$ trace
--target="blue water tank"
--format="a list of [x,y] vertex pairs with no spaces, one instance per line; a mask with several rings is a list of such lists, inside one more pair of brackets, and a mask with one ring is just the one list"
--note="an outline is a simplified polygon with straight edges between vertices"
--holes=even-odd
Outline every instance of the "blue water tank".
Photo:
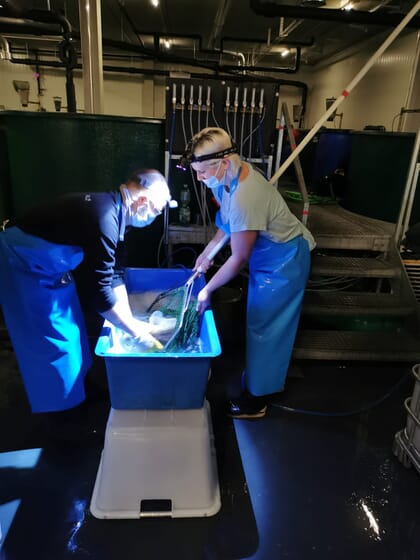
[[323,183],[326,177],[332,176],[337,169],[343,170],[345,176],[349,165],[351,146],[351,137],[348,131],[339,130],[341,131],[326,131],[319,134],[318,143],[315,154],[312,176],[309,186],[311,191],[322,195],[331,193],[321,192]]

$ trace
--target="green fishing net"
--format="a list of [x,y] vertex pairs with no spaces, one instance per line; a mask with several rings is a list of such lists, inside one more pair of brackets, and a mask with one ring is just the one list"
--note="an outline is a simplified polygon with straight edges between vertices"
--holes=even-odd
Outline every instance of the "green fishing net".
[[172,289],[159,295],[150,306],[148,312],[160,311],[164,317],[175,318],[176,322],[175,328],[169,339],[164,345],[164,351],[174,353],[188,351],[192,346],[196,345],[199,335],[200,325],[200,319],[199,314],[196,310],[196,298],[191,296],[191,291],[186,285],[178,288]]

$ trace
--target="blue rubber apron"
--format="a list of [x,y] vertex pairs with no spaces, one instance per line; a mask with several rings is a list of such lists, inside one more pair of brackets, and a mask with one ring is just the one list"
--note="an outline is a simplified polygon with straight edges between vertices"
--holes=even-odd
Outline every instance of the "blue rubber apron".
[[32,412],[46,412],[64,410],[78,405],[85,399],[84,378],[91,364],[91,357],[84,320],[71,271],[83,260],[83,251],[78,247],[54,244],[25,233],[16,226],[0,232],[0,303],[19,366]]
[[[308,243],[301,235],[285,243],[276,242],[258,234],[249,262],[249,274],[247,308],[246,349],[246,365],[244,379],[245,386],[250,393],[256,396],[260,396],[277,392],[283,389],[292,352],[300,315],[303,297],[310,269],[310,252]],[[220,210],[216,213],[216,225],[226,233],[230,234],[229,224],[222,222]],[[229,192],[231,196],[238,186],[240,169],[237,177],[231,181]],[[219,187],[218,195],[221,202],[223,194],[223,187]]]
[[302,301],[310,269],[310,253],[308,243],[301,235],[286,243],[273,242],[259,234],[249,261],[249,273],[247,309],[246,353],[245,386],[252,395],[259,396],[274,393],[283,389],[292,352],[300,315]]

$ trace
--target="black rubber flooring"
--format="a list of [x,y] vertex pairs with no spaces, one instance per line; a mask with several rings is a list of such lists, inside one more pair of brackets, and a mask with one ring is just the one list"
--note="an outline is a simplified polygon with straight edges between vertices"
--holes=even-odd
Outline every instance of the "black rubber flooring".
[[0,490],[1,560],[158,560],[172,558],[183,560],[285,559],[289,560],[324,559],[415,560],[420,559],[420,475],[414,468],[406,469],[392,453],[394,434],[405,426],[404,399],[412,394],[414,383],[410,365],[322,363],[292,363],[285,393],[273,396],[266,417],[257,421],[231,420],[225,416],[225,400],[238,393],[243,351],[233,340],[224,340],[224,353],[213,361],[207,395],[213,418],[222,506],[217,515],[207,518],[116,520],[102,520],[92,517],[89,507],[102,449],[105,426],[110,407],[104,363],[97,357],[86,381],[88,396],[86,403],[55,421],[30,413],[13,352],[7,337],[3,334],[0,343]]

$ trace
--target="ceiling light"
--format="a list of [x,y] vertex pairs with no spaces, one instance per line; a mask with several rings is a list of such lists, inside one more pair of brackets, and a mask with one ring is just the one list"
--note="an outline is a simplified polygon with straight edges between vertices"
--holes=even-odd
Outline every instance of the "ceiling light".
[[159,6],[159,0],[151,0],[151,2],[152,6],[156,8],[157,7]]

